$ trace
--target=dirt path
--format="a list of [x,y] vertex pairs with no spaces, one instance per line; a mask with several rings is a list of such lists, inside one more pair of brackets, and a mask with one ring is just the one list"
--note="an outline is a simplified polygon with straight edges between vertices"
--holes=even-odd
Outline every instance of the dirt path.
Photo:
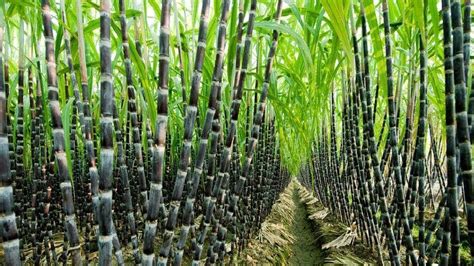
[[244,265],[266,265],[270,264],[277,265],[376,265],[376,258],[364,244],[357,240],[353,245],[322,250],[322,243],[328,244],[347,233],[347,226],[337,221],[317,199],[297,182],[293,180],[285,190],[281,193],[279,198],[274,205],[270,214],[262,225],[258,235],[250,241],[249,245],[237,260]]
[[282,265],[324,265],[324,253],[321,249],[321,244],[317,242],[317,231],[313,222],[309,219],[305,204],[300,197],[300,185],[293,180],[281,195],[273,207],[271,214],[267,217],[257,238],[252,240],[249,248],[245,249],[242,263],[249,265],[275,264]]
[[292,185],[292,199],[294,204],[295,210],[292,223],[289,228],[290,232],[294,237],[294,241],[291,247],[291,254],[288,261],[290,265],[320,265],[324,263],[324,260],[321,248],[317,241],[313,226],[310,220],[308,219],[308,215],[304,203],[302,202],[296,185]]

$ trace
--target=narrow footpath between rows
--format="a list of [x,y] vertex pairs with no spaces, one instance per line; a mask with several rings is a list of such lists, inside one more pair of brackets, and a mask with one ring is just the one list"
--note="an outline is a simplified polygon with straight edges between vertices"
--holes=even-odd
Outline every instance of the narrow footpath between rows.
[[[263,224],[258,236],[250,242],[249,247],[244,250],[238,260],[248,265],[276,264],[281,265],[321,265],[336,264],[369,265],[376,261],[371,255],[371,251],[359,245],[355,237],[353,239],[356,244],[335,248],[323,249],[323,245],[340,244],[342,236],[347,236],[348,227],[337,222],[324,206],[297,181],[293,180],[282,193],[272,209],[271,213]],[[357,254],[366,256],[360,259]]]
[[290,265],[318,265],[323,264],[324,260],[321,246],[318,242],[315,234],[312,222],[309,220],[307,211],[296,185],[290,185],[291,189],[292,198],[295,210],[294,214],[293,221],[289,228],[291,233],[295,238],[291,246],[291,252],[292,252],[288,261]]

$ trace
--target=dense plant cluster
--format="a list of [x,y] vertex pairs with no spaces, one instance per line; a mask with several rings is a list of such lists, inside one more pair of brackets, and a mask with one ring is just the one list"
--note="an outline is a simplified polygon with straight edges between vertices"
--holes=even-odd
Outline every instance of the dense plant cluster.
[[471,0],[408,1],[404,0],[160,0],[127,1],[123,0],[8,0],[0,2],[0,221],[1,259],[10,264],[101,263],[172,264],[220,263],[242,250],[257,233],[279,195],[294,174],[340,221],[357,230],[359,238],[376,252],[380,263],[466,265],[474,253],[474,223],[472,149],[474,138],[474,84],[471,54]]
[[[376,111],[381,104],[378,95],[382,78],[377,78],[376,96],[372,97],[374,74],[370,73],[369,30],[363,1],[359,2],[357,13],[350,4],[350,25],[352,36],[353,67],[341,76],[342,106],[338,107],[332,94],[332,113],[323,125],[313,146],[313,155],[301,178],[306,187],[313,189],[326,206],[346,224],[357,224],[359,235],[365,243],[377,250],[379,264],[383,264],[388,250],[391,265],[421,265],[438,263],[442,265],[470,264],[474,242],[473,175],[471,153],[474,102],[468,100],[467,84],[473,79],[469,78],[470,56],[470,35],[471,13],[470,1],[464,1],[463,7],[458,0],[443,0],[441,4],[443,43],[445,121],[430,120],[428,114],[429,101],[428,97],[429,53],[430,45],[427,41],[428,17],[434,22],[434,16],[421,11],[422,27],[415,27],[412,47],[418,50],[408,73],[410,82],[407,89],[400,78],[406,74],[395,71],[395,54],[392,39],[393,35],[388,0],[381,1],[385,46],[385,73],[376,73],[385,76],[386,96],[386,109],[383,115],[383,123],[378,133],[375,129]],[[400,95],[409,93],[403,110]],[[343,114],[339,120],[333,115],[339,107]],[[342,129],[338,144],[336,128]],[[440,126],[445,130],[445,136],[440,135]],[[474,95],[471,90],[470,100]]]
[[[257,232],[279,194],[288,183],[288,174],[282,166],[273,110],[266,106],[269,90],[276,85],[271,75],[279,36],[277,30],[270,31],[268,46],[266,59],[260,64],[263,70],[261,82],[255,80],[255,92],[248,92],[247,74],[254,54],[252,42],[258,1],[217,1],[210,25],[211,0],[200,1],[199,27],[192,54],[188,43],[178,41],[176,47],[171,45],[172,0],[163,0],[160,7],[153,1],[160,17],[159,34],[156,50],[146,50],[141,38],[139,14],[134,15],[135,37],[130,41],[126,0],[91,2],[61,0],[59,5],[48,0],[37,2],[2,3],[0,7],[0,190],[0,236],[3,247],[3,260],[7,265],[71,263],[77,265],[96,263],[103,265],[131,263],[149,265],[183,264],[183,259],[198,265],[203,259],[209,263],[222,262],[225,258],[246,246],[247,240]],[[90,24],[84,28],[82,7],[91,5],[100,35],[91,34]],[[282,10],[282,0],[276,3],[273,16],[267,18],[278,25]],[[41,24],[24,19],[27,13],[40,14]],[[228,33],[237,34],[236,43],[227,49],[229,39],[236,40]],[[67,22],[73,11],[77,25]],[[20,14],[20,20],[6,20],[13,14]],[[181,92],[179,101],[170,94],[174,91]],[[156,52],[156,61],[151,63],[147,57]],[[175,25],[178,31],[174,38],[180,37],[180,25]],[[229,24],[230,10],[235,14]],[[179,75],[172,73],[178,65]],[[243,103],[244,90],[248,100]]]

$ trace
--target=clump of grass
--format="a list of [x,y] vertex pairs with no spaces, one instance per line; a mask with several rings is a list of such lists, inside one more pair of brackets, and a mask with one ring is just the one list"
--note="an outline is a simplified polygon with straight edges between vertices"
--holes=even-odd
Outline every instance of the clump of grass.
[[460,255],[461,263],[464,265],[472,265],[472,257],[470,253],[470,246],[468,242],[466,241],[462,241],[460,251]]

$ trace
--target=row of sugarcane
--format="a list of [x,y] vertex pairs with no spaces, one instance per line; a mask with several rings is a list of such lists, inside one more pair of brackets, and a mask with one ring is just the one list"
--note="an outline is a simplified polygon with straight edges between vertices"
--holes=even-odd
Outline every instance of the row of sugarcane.
[[[134,48],[130,47],[125,0],[118,0],[121,43],[127,101],[115,98],[116,90],[123,86],[112,69],[111,29],[113,5],[110,0],[100,0],[100,56],[98,88],[99,97],[95,97],[90,75],[94,67],[87,64],[81,0],[76,0],[77,32],[70,32],[66,14],[70,11],[62,0],[57,16],[62,26],[63,50],[57,51],[54,26],[54,11],[49,0],[41,0],[42,37],[35,33],[35,25],[31,25],[31,57],[45,51],[45,65],[38,60],[26,65],[24,20],[20,18],[17,87],[12,84],[8,49],[14,45],[8,42],[3,8],[0,15],[0,175],[2,184],[0,188],[0,237],[3,247],[3,260],[7,265],[71,263],[77,265],[92,263],[97,259],[100,265],[131,263],[149,265],[182,265],[184,258],[198,266],[204,258],[210,264],[221,263],[229,256],[239,253],[255,235],[279,194],[288,183],[288,173],[282,168],[274,114],[266,105],[270,87],[275,85],[272,76],[279,35],[275,29],[272,33],[261,86],[256,83],[258,93],[248,95],[247,114],[245,129],[239,126],[239,116],[251,60],[254,28],[258,1],[252,0],[245,28],[245,13],[243,1],[221,0],[216,43],[215,59],[206,113],[198,113],[203,66],[206,59],[208,27],[211,1],[202,0],[199,27],[189,97],[183,87],[183,99],[189,99],[185,106],[182,146],[171,152],[170,134],[176,133],[168,128],[169,111],[170,45],[171,0],[161,0],[158,75],[155,92],[157,111],[156,117],[145,113],[152,109],[141,109],[138,102],[144,93],[131,59],[132,49],[141,57],[143,44],[136,37]],[[236,58],[226,58],[226,42],[230,37],[227,28],[231,4],[239,5]],[[232,104],[227,111],[223,104],[224,60],[235,60],[235,76],[232,84]],[[77,36],[78,63],[74,61],[70,35]],[[274,19],[279,24],[283,1],[277,0]],[[62,115],[65,108],[70,108],[71,120],[66,124]],[[67,72],[57,71],[63,53]],[[30,113],[24,109],[23,94],[29,96]],[[127,108],[125,123],[119,118],[122,108]],[[186,85],[181,58],[181,84]],[[245,131],[246,139],[240,140],[238,131]],[[28,71],[28,84],[24,83],[25,67]],[[64,97],[73,100],[66,105],[60,98]],[[239,151],[239,144],[243,140],[245,149]],[[44,39],[44,48],[35,44]]]
[[[470,264],[468,257],[461,261],[460,250],[464,245],[473,257],[474,249],[473,171],[471,162],[472,118],[474,107],[474,95],[472,91],[468,103],[466,90],[470,61],[470,33],[471,13],[469,0],[462,5],[459,0],[442,0],[441,9],[443,30],[445,86],[445,127],[441,127],[428,117],[427,77],[428,73],[427,36],[423,36],[424,31],[419,28],[417,39],[418,67],[410,67],[411,75],[409,83],[404,130],[403,136],[400,124],[402,87],[395,88],[392,57],[391,28],[387,0],[382,0],[382,9],[385,44],[386,73],[387,87],[387,107],[378,141],[375,130],[375,115],[378,97],[379,84],[373,85],[371,81],[368,27],[363,1],[359,1],[359,14],[360,24],[355,23],[355,11],[351,12],[350,27],[352,31],[353,57],[353,69],[348,68],[341,76],[342,105],[339,109],[332,93],[331,115],[322,119],[322,126],[313,145],[313,155],[307,167],[312,170],[310,174],[301,174],[301,180],[307,187],[313,189],[325,206],[345,224],[357,224],[358,234],[363,242],[376,250],[379,265],[389,261],[392,265],[432,265],[436,263],[443,265]],[[342,110],[339,122],[334,114],[337,110]],[[446,137],[439,137],[442,129],[446,129]],[[387,124],[386,139],[381,138]],[[372,89],[376,90],[376,97],[372,98]],[[340,135],[335,128],[342,128]],[[415,83],[415,74],[419,81]],[[356,25],[360,25],[360,32]]]

